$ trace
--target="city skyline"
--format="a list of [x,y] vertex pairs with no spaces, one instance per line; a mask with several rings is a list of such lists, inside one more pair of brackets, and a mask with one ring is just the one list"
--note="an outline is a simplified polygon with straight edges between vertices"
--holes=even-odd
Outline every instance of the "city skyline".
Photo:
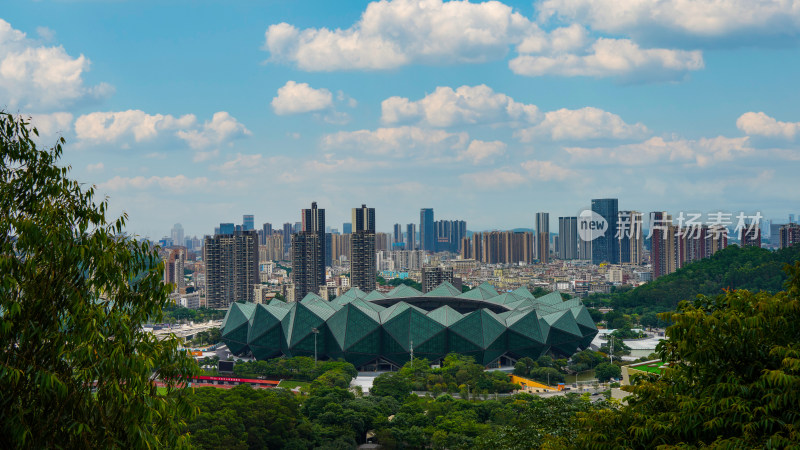
[[243,213],[276,225],[296,216],[299,206],[316,201],[330,209],[329,223],[344,223],[353,204],[368,204],[381,209],[379,229],[411,221],[422,207],[434,207],[438,217],[467,219],[473,231],[535,226],[531,211],[549,211],[553,231],[556,217],[576,215],[591,198],[619,198],[621,209],[641,211],[759,211],[770,220],[800,214],[800,183],[792,168],[800,161],[797,75],[800,68],[797,9],[786,3],[722,1],[698,3],[690,14],[672,0],[623,11],[624,2],[507,1],[482,2],[397,1],[304,4],[257,2],[222,5],[191,2],[10,2],[0,14],[0,104],[8,111],[32,116],[43,144],[53,144],[59,134],[67,140],[63,163],[73,166],[72,176],[110,198],[109,215],[128,213],[128,232],[157,239],[181,222],[187,236],[208,234],[212,224],[238,222]]

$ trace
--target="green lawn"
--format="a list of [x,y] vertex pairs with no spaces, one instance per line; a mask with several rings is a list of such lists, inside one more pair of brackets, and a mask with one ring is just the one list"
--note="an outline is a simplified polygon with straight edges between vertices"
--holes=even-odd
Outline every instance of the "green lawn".
[[279,383],[278,387],[289,389],[293,389],[297,387],[306,388],[310,386],[309,382],[296,381],[288,380],[284,380]]
[[636,370],[638,370],[655,374],[661,374],[662,372],[661,366],[665,363],[660,361],[654,363],[644,364],[632,366],[629,368]]

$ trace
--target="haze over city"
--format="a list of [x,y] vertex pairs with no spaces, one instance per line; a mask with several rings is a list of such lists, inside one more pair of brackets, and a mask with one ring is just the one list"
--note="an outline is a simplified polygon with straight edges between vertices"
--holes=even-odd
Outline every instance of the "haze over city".
[[312,200],[328,211],[328,223],[336,227],[349,220],[350,209],[364,203],[377,208],[377,229],[388,231],[393,223],[416,222],[421,207],[434,207],[438,218],[465,219],[472,230],[533,228],[534,211],[549,211],[552,218],[576,214],[594,198],[620,198],[620,208],[643,211],[760,211],[765,218],[785,221],[788,213],[798,214],[799,103],[798,10],[789,3],[697,2],[687,9],[672,1],[641,9],[621,2],[561,1],[467,3],[432,1],[415,2],[199,2],[99,2],[77,1],[8,2],[0,14],[0,104],[9,111],[32,115],[46,145],[62,134],[68,143],[63,162],[73,165],[73,176],[110,196],[111,214],[129,213],[128,232],[159,239],[180,221],[189,235],[209,234],[218,223],[238,221],[243,214],[254,214],[257,222],[294,222]]

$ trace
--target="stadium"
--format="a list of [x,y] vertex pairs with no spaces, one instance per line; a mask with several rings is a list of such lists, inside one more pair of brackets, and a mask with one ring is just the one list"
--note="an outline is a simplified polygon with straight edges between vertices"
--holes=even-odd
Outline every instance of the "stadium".
[[425,294],[403,284],[385,294],[373,290],[368,294],[354,287],[330,302],[310,293],[299,302],[291,303],[273,300],[267,304],[235,303],[229,308],[222,326],[222,340],[235,355],[250,354],[260,360],[282,356],[316,356],[320,359],[344,359],[358,368],[398,368],[412,358],[425,358],[435,364],[451,352],[472,356],[483,365],[510,364],[523,357],[537,358],[550,350],[557,355],[570,356],[580,349],[587,348],[598,331],[584,305],[577,299],[563,301],[558,291],[536,298],[525,288],[499,294],[488,282],[463,294],[448,282]]

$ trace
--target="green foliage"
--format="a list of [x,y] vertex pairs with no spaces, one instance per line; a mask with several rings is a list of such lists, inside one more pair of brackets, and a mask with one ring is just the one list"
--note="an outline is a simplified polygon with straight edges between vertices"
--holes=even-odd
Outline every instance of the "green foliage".
[[772,293],[780,291],[788,276],[780,269],[786,264],[791,264],[800,259],[800,246],[795,246],[773,252],[768,250],[750,246],[744,248],[732,245],[705,259],[693,262],[671,274],[662,277],[626,292],[620,292],[609,295],[599,294],[589,296],[584,301],[588,303],[608,302],[617,310],[624,312],[655,313],[674,310],[681,300],[692,299],[698,295],[711,296],[722,295],[724,289],[743,289],[752,292],[766,291]]
[[613,378],[617,379],[621,377],[621,370],[620,366],[606,362],[604,362],[595,367],[595,375],[597,379],[601,382],[605,382]]
[[634,331],[629,328],[620,328],[613,331],[612,335],[620,339],[637,339],[646,337],[645,333],[638,331]]
[[164,313],[163,321],[171,323],[178,322],[206,322],[212,320],[219,320],[224,318],[226,311],[205,308],[193,309],[178,306],[174,304],[171,304],[163,309]]
[[577,413],[591,411],[595,407],[587,397],[582,397],[575,394],[543,398],[536,396],[531,396],[525,401],[516,399],[510,406],[513,413],[509,415],[504,424],[479,437],[476,443],[477,449],[513,449],[548,448],[559,449],[567,447],[574,443],[578,433],[574,419]]
[[589,349],[587,349],[573,355],[571,359],[571,363],[568,367],[571,371],[578,372],[588,370],[593,368],[603,362],[607,361],[607,357],[602,353],[593,351]]
[[190,342],[191,345],[202,346],[208,345],[212,345],[220,342],[221,338],[221,332],[219,328],[211,328],[208,330],[199,332]]
[[797,448],[800,444],[800,261],[785,268],[791,278],[784,291],[774,295],[764,292],[754,293],[744,290],[730,290],[723,296],[712,298],[702,296],[692,302],[681,302],[675,312],[663,314],[672,324],[666,331],[667,338],[658,347],[659,357],[670,364],[659,379],[656,375],[640,378],[632,388],[627,406],[583,415],[580,435],[576,445],[581,448],[651,448],[662,445],[727,448]]
[[[340,371],[342,376],[347,377],[347,383],[357,376],[358,372],[353,365],[342,360],[335,361],[331,360],[314,363],[314,359],[310,357],[299,356],[288,358],[282,357],[269,360],[245,362],[234,365],[234,374],[239,377],[248,378],[263,377],[269,379],[291,379],[301,381],[312,381],[329,371]],[[331,380],[330,376],[326,382]]]
[[[207,389],[198,390],[201,414],[190,426],[192,443],[199,448],[333,448],[350,449],[366,441],[367,432],[372,430],[382,448],[392,449],[405,448],[481,449],[550,447],[561,448],[573,442],[577,431],[575,421],[576,413],[588,411],[595,407],[588,398],[570,394],[560,397],[540,398],[525,393],[492,400],[478,384],[470,385],[473,400],[456,399],[446,394],[436,397],[420,397],[410,394],[413,384],[410,380],[424,379],[432,374],[426,360],[413,360],[399,371],[380,375],[374,380],[372,395],[360,398],[344,387],[318,383],[339,370],[334,368],[320,375],[308,395],[291,396],[283,389],[255,391],[245,386],[218,393]],[[472,359],[450,354],[443,368],[454,372],[457,378],[472,370]],[[491,372],[488,377],[506,382],[507,374]]]
[[391,397],[399,401],[403,401],[411,392],[413,388],[413,384],[408,380],[406,376],[402,375],[397,372],[387,372],[376,377],[373,381],[373,385],[370,392],[372,396],[383,397]]
[[[169,288],[163,284],[161,262],[155,249],[124,235],[125,216],[107,223],[107,202],[94,203],[95,190],[68,178],[69,169],[57,165],[62,154],[63,138],[51,149],[41,150],[32,139],[37,130],[30,130],[27,123],[8,114],[0,113],[0,344],[0,442],[8,448],[104,448],[179,447],[185,444],[182,421],[195,411],[181,393],[181,380],[197,373],[197,366],[185,352],[179,350],[178,339],[160,340],[140,328],[142,323],[161,320],[162,310],[169,302]],[[167,389],[160,395],[151,381],[152,375],[166,381]]]
[[538,286],[531,290],[530,289],[531,294],[535,297],[538,298],[545,295],[550,293],[551,291],[541,287],[542,286]]
[[507,374],[497,371],[487,372],[482,365],[475,363],[474,358],[456,354],[449,354],[444,359],[441,367],[433,369],[429,366],[429,361],[425,359],[416,359],[407,363],[396,373],[381,374],[375,381],[379,387],[373,384],[372,395],[390,395],[400,400],[411,391],[429,391],[437,394],[444,392],[453,393],[470,390],[473,394],[482,392],[489,393],[502,393],[509,392],[520,387],[510,382]]
[[300,402],[290,391],[283,389],[253,389],[248,386],[239,386],[229,390],[208,387],[196,389],[191,399],[200,409],[200,414],[188,423],[191,444],[197,448],[234,449],[263,448],[307,448],[314,442],[310,438],[312,431],[312,424],[300,413]]
[[600,352],[607,354],[611,353],[611,344],[613,341],[613,356],[618,357],[629,355],[631,350],[629,346],[627,346],[621,338],[612,334],[608,336],[608,341],[600,347]]
[[422,291],[422,287],[421,283],[415,281],[409,278],[402,279],[400,278],[393,278],[395,279],[389,280],[388,285],[395,287],[401,285],[401,284],[406,285],[418,290],[418,291]]

